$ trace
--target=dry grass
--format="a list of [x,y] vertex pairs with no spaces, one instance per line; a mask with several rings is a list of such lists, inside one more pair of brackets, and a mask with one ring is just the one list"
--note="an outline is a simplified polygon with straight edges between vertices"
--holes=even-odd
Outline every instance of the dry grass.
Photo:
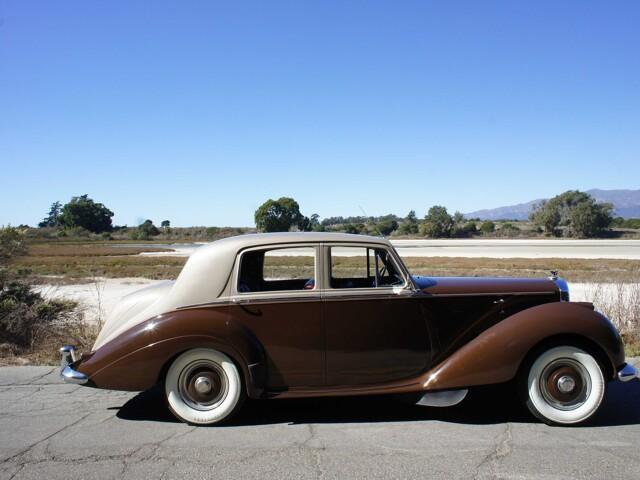
[[558,270],[563,278],[571,282],[634,282],[640,275],[640,260],[596,259],[567,259],[557,258],[523,259],[469,258],[429,257],[408,257],[403,259],[408,268],[413,274],[435,276],[504,276],[527,277],[543,277],[548,276],[551,270]]
[[33,244],[29,246],[29,257],[55,257],[60,256],[64,257],[73,256],[87,257],[98,256],[112,256],[135,255],[145,252],[169,252],[169,249],[156,248],[152,247],[138,247],[118,246],[106,244],[66,243],[45,243],[43,244]]
[[[22,311],[29,308],[36,312],[45,308],[56,311],[53,316],[41,315],[35,322],[28,322],[22,316],[20,325],[14,325],[8,342],[0,344],[0,365],[54,365],[60,362],[59,348],[63,345],[67,344],[76,346],[79,351],[90,351],[104,322],[103,318],[99,316],[88,321],[86,314],[86,307],[75,302],[64,300],[53,300],[43,299],[38,296],[38,300],[30,308],[24,303]],[[27,343],[20,340],[28,339]],[[96,288],[100,289],[97,281]]]
[[624,283],[620,282],[614,283],[596,283],[588,285],[584,294],[587,300],[593,302],[597,310],[601,312],[613,322],[624,338],[627,356],[640,356],[640,276],[636,281]]
[[147,252],[168,251],[156,248],[140,247],[121,247],[109,245],[93,244],[68,244],[50,243],[46,244],[31,245],[28,256],[17,257],[14,261],[13,269],[29,276],[32,282],[39,283],[41,276],[57,276],[64,277],[63,282],[76,282],[80,279],[96,277],[108,277],[112,278],[131,277],[141,277],[155,279],[175,279],[187,259],[182,257],[139,256],[138,253]]

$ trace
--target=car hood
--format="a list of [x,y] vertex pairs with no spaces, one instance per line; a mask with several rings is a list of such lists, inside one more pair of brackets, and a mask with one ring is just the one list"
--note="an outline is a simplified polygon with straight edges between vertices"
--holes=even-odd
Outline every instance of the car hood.
[[499,294],[532,293],[559,293],[559,288],[553,280],[545,278],[508,278],[486,277],[435,277],[413,276],[414,283],[424,292],[430,294]]

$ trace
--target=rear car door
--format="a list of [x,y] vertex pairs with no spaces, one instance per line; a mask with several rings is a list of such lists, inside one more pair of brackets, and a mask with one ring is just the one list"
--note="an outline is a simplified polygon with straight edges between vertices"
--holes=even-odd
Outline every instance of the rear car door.
[[297,387],[319,386],[324,383],[324,337],[320,291],[316,283],[320,270],[318,245],[302,244],[298,245],[274,246],[254,248],[241,252],[237,264],[233,292],[233,304],[230,308],[230,321],[237,322],[248,330],[264,348],[267,361],[267,389],[275,390]]

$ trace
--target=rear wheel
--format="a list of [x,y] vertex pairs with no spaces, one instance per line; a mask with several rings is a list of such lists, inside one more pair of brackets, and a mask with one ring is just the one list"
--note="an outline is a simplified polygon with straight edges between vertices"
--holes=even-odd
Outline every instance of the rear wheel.
[[169,368],[165,380],[165,392],[169,407],[176,417],[185,422],[195,424],[217,424],[229,419],[239,408],[243,399],[243,392],[241,378],[238,369],[230,358],[219,351],[201,348],[188,351],[176,358]]
[[532,362],[520,380],[525,403],[532,414],[546,423],[564,425],[581,423],[589,419],[598,409],[604,396],[606,384],[601,366],[591,354],[579,348],[569,345],[554,347],[540,353]]

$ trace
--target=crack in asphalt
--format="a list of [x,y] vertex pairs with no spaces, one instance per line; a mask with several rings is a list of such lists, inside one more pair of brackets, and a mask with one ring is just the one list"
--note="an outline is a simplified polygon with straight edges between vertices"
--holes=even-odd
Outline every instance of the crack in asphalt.
[[[10,457],[2,461],[2,465],[11,465],[19,467],[10,477],[12,479],[17,475],[27,466],[50,462],[66,464],[86,464],[109,461],[120,461],[122,465],[121,478],[125,477],[130,466],[153,459],[166,460],[156,454],[165,442],[185,436],[193,432],[198,427],[192,427],[186,431],[174,432],[158,441],[143,444],[131,451],[117,454],[109,455],[92,454],[79,457],[61,457],[50,452],[51,439],[66,430],[78,424],[88,417],[91,413],[88,413],[70,424],[64,426],[42,439]],[[24,457],[35,448],[45,443],[44,454],[40,458],[28,459]],[[138,454],[148,448],[150,453],[142,456]],[[176,459],[166,470],[163,474],[176,464]]]
[[[317,474],[317,478],[321,479],[325,477],[325,472],[321,456],[321,452],[327,448],[324,445],[317,437],[317,430],[313,424],[307,424],[308,429],[309,433],[309,437],[302,443],[302,447],[310,449],[313,456],[315,467]],[[320,441],[320,448],[308,444],[313,441]]]
[[[0,463],[4,464],[11,463],[15,460],[25,455],[42,443],[47,441],[51,438],[78,424],[88,417],[92,413],[87,413],[76,420],[70,423],[65,425],[52,433],[23,449],[19,452],[5,459]],[[21,466],[24,462],[18,462]]]
[[481,477],[481,470],[485,467],[490,468],[495,477],[495,465],[499,460],[504,458],[512,452],[512,447],[511,443],[512,439],[512,424],[508,421],[505,428],[497,437],[492,451],[484,457],[476,467],[474,476],[472,477],[476,480]]
[[[32,378],[23,383],[6,383],[0,384],[0,387],[29,386],[33,386],[36,381],[40,380],[56,371],[60,367],[53,367],[47,372]],[[52,383],[38,384],[41,385],[50,385],[57,384],[60,382],[50,382]]]

